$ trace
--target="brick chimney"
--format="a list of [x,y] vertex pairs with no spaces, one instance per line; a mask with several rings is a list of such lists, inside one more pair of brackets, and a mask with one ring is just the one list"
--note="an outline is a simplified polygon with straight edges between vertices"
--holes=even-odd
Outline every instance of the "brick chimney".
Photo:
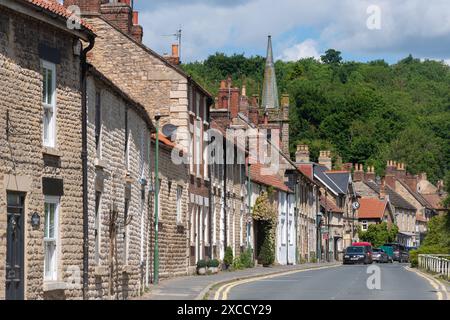
[[228,109],[229,99],[229,89],[227,80],[223,80],[220,82],[220,86],[218,94],[218,108],[221,109]]
[[404,163],[400,163],[400,161],[397,165],[395,173],[396,178],[400,180],[403,180],[406,175],[406,168]]
[[396,166],[396,162],[392,160],[390,160],[387,162],[386,171],[386,175],[390,174],[395,175],[397,167]]
[[241,90],[241,92],[239,100],[239,111],[247,116],[248,116],[249,108],[249,100],[247,96],[246,95],[246,86],[247,85],[243,84]]
[[307,145],[297,145],[296,158],[296,163],[309,163],[310,161],[310,157],[309,146]]
[[353,164],[351,163],[345,163],[342,165],[342,169],[345,171],[351,172],[353,168]]
[[240,96],[240,92],[239,88],[235,87],[230,89],[230,115],[232,119],[236,118],[239,112]]
[[396,176],[396,166],[394,161],[390,160],[389,160],[387,164],[385,178],[385,182],[391,189],[395,190],[396,179],[395,174]]
[[143,30],[139,23],[138,13],[132,9],[132,0],[117,0],[113,2],[106,0],[64,0],[64,6],[68,7],[72,5],[77,5],[81,10],[82,15],[96,15],[100,14],[103,18],[123,32],[132,37],[138,42],[142,42]]
[[249,109],[249,121],[253,124],[257,126],[259,125],[259,112],[257,107],[251,106]]
[[353,180],[356,181],[363,181],[364,179],[364,168],[363,164],[356,164],[355,166],[355,170],[353,176]]
[[379,197],[382,201],[383,200],[386,198],[386,180],[384,178],[381,180],[380,189]]
[[133,16],[131,34],[132,36],[137,42],[142,43],[143,35],[143,29],[141,25],[139,25],[139,14],[137,11],[133,11]]
[[174,65],[178,65],[180,64],[179,49],[179,45],[177,44],[172,44],[172,52],[170,56],[169,55],[165,55],[164,58],[169,62]]
[[80,8],[81,12],[83,15],[94,14],[99,14],[100,12],[101,3],[105,2],[101,0],[64,0],[64,7],[68,7],[72,5],[76,5]]
[[368,166],[367,168],[367,172],[365,174],[364,180],[367,181],[375,181],[376,177],[375,173],[375,169],[374,166]]
[[406,174],[405,179],[404,177],[404,181],[409,187],[409,188],[416,192],[417,190],[418,180],[418,176],[414,175]]
[[319,162],[319,164],[324,166],[329,170],[333,169],[332,168],[332,162],[331,155],[331,151],[320,151]]

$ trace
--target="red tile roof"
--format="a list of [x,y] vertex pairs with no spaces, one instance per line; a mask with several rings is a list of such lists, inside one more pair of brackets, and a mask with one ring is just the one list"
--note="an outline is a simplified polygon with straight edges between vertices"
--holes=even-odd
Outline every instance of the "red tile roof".
[[[24,1],[32,4],[40,8],[47,10],[47,11],[58,15],[61,17],[68,19],[72,16],[72,13],[66,9],[63,5],[60,4],[55,1],[47,0],[26,0]],[[80,24],[86,29],[90,31],[94,30],[92,26],[88,24],[85,20],[81,19]]]
[[311,180],[313,180],[313,166],[310,164],[299,164],[298,166],[297,164],[297,169]]
[[382,219],[384,215],[386,208],[387,205],[387,201],[380,200],[376,198],[361,198],[359,202],[360,203],[360,207],[358,211],[358,218],[361,219]]
[[432,205],[434,209],[441,210],[445,209],[442,204],[443,199],[437,194],[422,194],[426,201]]
[[282,178],[275,174],[271,175],[268,175],[262,174],[261,170],[265,167],[259,163],[255,163],[257,164],[251,164],[251,179],[255,182],[268,186],[271,186],[279,190],[287,192],[292,192],[284,183],[282,179]]

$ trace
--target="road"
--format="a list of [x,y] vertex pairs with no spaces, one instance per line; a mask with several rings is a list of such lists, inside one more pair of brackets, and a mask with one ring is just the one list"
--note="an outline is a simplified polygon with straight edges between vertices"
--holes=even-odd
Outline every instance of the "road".
[[[379,266],[380,289],[369,289],[367,285],[368,279],[372,274],[367,274],[368,266],[362,265],[348,265],[327,269],[306,271],[298,273],[260,280],[235,286],[229,291],[228,300],[346,300],[437,300],[436,289],[425,279],[413,272],[406,270],[402,264],[395,263],[393,264],[375,264],[371,266]],[[377,281],[369,281],[372,285],[376,285]]]

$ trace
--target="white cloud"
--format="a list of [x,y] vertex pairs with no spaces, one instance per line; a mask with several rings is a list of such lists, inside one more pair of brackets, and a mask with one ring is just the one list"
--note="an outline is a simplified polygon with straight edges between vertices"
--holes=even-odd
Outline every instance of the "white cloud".
[[[435,0],[431,3],[424,0],[342,0],[338,2],[334,0],[321,0],[318,4],[317,0],[279,0],[275,3],[271,0],[234,0],[224,5],[215,0],[198,0],[184,1],[172,0],[169,5],[142,6],[140,20],[144,28],[144,42],[152,48],[161,53],[169,51],[172,39],[161,36],[172,33],[181,25],[183,30],[183,42],[182,53],[185,61],[200,60],[217,51],[222,51],[224,47],[231,48],[238,53],[251,51],[265,54],[266,35],[271,34],[274,41],[275,55],[294,59],[304,54],[315,56],[314,48],[334,48],[348,54],[363,56],[371,55],[396,56],[406,55],[410,53],[417,57],[436,57],[442,59],[448,58],[448,49],[450,45],[450,0]],[[367,26],[368,13],[367,8],[372,5],[378,5],[381,10],[381,30],[370,30]],[[303,29],[312,30],[319,35],[312,40],[312,35],[294,31]],[[295,42],[286,42],[286,36],[295,33]],[[316,42],[315,46],[308,45],[306,38]]]
[[295,45],[284,50],[281,56],[277,58],[286,61],[297,61],[303,58],[311,58],[319,59],[320,55],[317,48],[318,42],[312,39],[308,39],[304,41]]

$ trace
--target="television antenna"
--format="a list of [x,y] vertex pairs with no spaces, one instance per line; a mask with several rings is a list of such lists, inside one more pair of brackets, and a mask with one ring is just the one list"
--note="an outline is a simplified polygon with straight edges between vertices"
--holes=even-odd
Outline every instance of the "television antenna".
[[161,36],[166,37],[175,37],[176,41],[178,42],[179,54],[180,62],[181,60],[181,52],[182,34],[182,30],[181,25],[176,32],[176,33],[164,35]]

